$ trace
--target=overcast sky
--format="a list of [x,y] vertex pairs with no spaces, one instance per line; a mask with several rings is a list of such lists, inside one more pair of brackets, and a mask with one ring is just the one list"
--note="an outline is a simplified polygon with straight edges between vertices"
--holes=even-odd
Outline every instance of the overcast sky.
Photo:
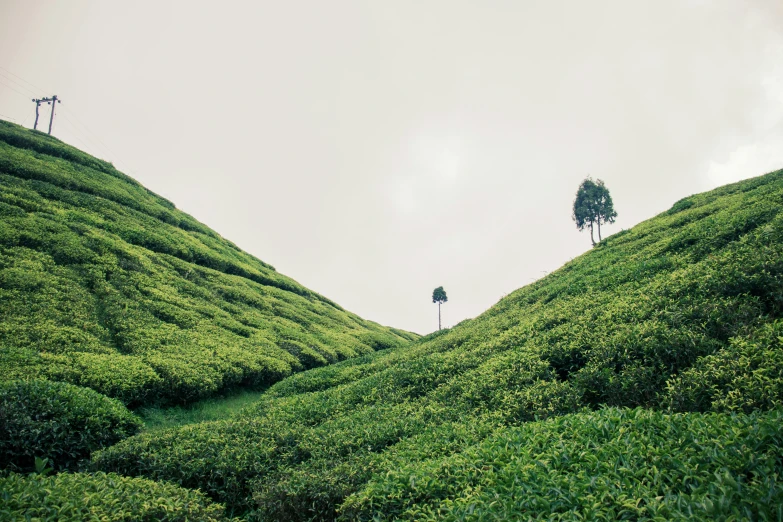
[[589,233],[578,233],[570,216],[575,190],[587,174],[605,181],[614,199],[619,219],[605,231],[612,234],[662,212],[682,197],[783,167],[783,1],[692,1],[362,1],[76,1],[0,0],[0,117],[32,127],[35,97],[61,96],[53,132],[59,138],[107,160],[255,256],[365,318],[425,334],[437,328],[437,307],[430,302],[433,288],[443,285],[450,299],[443,307],[444,326],[480,314],[504,295],[540,277],[590,248]]

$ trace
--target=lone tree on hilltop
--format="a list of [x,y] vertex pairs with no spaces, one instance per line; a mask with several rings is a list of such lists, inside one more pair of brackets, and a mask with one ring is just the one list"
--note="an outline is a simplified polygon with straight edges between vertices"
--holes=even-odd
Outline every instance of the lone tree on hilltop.
[[584,230],[586,226],[590,228],[592,246],[596,245],[593,234],[594,225],[598,228],[599,243],[601,239],[601,223],[614,223],[617,214],[613,206],[613,202],[609,191],[602,180],[593,181],[589,176],[580,185],[574,201],[572,218],[576,223],[578,230]]
[[446,293],[442,286],[435,288],[432,296],[432,302],[438,304],[438,311],[439,331],[441,328],[441,320],[440,305],[448,301],[448,298]]

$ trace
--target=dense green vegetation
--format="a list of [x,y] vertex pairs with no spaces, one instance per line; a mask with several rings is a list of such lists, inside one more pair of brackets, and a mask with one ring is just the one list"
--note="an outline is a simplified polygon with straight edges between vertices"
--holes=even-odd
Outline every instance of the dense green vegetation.
[[143,423],[118,400],[109,398],[93,390],[65,383],[32,380],[0,382],[0,469],[14,469],[20,471],[30,471],[35,469],[35,457],[48,459],[57,470],[74,469],[94,451],[113,444],[139,431]]
[[602,241],[596,248],[535,283],[515,291],[479,317],[400,349],[383,351],[294,375],[271,387],[258,402],[230,418],[137,435],[93,455],[95,469],[173,482],[203,491],[235,513],[262,520],[306,520],[449,517],[459,519],[548,518],[552,512],[567,518],[610,519],[723,518],[780,518],[781,413],[752,413],[783,408],[782,334],[783,321],[783,170],[678,201],[668,212]]
[[778,520],[783,514],[783,483],[779,482],[783,455],[783,415],[780,411],[749,416],[682,414],[667,415],[644,409],[605,409],[598,412],[569,415],[508,429],[451,457],[416,462],[375,478],[367,488],[344,505],[343,512],[350,519],[373,520],[523,520],[535,513],[545,520],[680,520],[699,519],[722,520]]
[[[783,298],[783,170],[684,199],[662,215],[601,241],[596,248],[537,282],[512,293],[479,317],[422,338],[364,321],[253,258],[109,165],[47,136],[0,121],[0,435],[2,519],[83,520],[216,520],[235,515],[251,520],[530,519],[726,520],[783,518]],[[94,472],[20,475],[10,470],[42,470],[45,456],[59,469]],[[124,405],[141,411],[149,429],[133,436],[142,424]]]
[[201,493],[171,485],[138,478],[129,478],[111,474],[62,473],[52,477],[33,474],[26,476],[13,473],[0,478],[0,520],[7,521],[33,520],[43,522],[73,521],[88,522],[110,522],[157,521],[178,522],[193,521],[216,522],[227,520],[222,506],[213,503]]
[[273,267],[254,258],[101,160],[95,159],[47,135],[0,121],[0,360],[0,380],[43,378],[88,387],[133,407],[154,403],[189,403],[236,387],[264,387],[295,372],[385,348],[401,346],[417,336],[365,321],[275,271]]

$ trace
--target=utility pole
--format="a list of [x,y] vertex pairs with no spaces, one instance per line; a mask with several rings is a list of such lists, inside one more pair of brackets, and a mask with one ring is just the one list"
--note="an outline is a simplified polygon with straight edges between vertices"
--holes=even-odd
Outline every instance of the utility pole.
[[51,133],[56,104],[61,103],[55,94],[51,99],[52,108],[51,109],[50,120],[48,134],[51,135]]
[[46,100],[42,99],[32,99],[32,101],[37,104],[36,105],[35,111],[36,113],[34,125],[34,130],[37,130],[37,125],[39,117],[39,108],[42,102]]
[[62,103],[55,94],[50,98],[36,99],[32,99],[33,102],[36,103],[36,116],[34,126],[34,130],[37,130],[37,125],[39,117],[39,108],[42,103],[45,102],[48,104],[52,105],[48,134],[52,135],[51,134],[52,127],[55,108],[56,103]]

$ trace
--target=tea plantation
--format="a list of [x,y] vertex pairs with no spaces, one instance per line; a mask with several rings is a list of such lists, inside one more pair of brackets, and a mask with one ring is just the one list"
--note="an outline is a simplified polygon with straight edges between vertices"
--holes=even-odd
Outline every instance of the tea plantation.
[[[0,121],[0,469],[0,520],[392,520],[783,520],[783,170],[680,200],[667,212],[609,238],[552,274],[512,293],[477,318],[422,338],[364,321],[253,258],[110,166],[44,135]],[[257,401],[217,420],[146,431],[128,407],[185,404],[240,388],[262,390]]]
[[544,278],[508,295],[483,315],[399,349],[378,352],[294,375],[272,386],[258,402],[229,418],[136,435],[92,455],[92,470],[166,481],[201,491],[225,506],[228,513],[252,520],[528,520],[778,520],[783,518],[783,412],[783,170],[680,200],[668,212],[604,240],[597,247]]
[[404,344],[417,336],[366,321],[275,271],[273,267],[249,255],[103,161],[87,155],[47,135],[0,121],[0,360],[0,380],[40,378],[88,387],[133,407],[144,404],[187,403],[233,388],[267,386],[297,371]]

